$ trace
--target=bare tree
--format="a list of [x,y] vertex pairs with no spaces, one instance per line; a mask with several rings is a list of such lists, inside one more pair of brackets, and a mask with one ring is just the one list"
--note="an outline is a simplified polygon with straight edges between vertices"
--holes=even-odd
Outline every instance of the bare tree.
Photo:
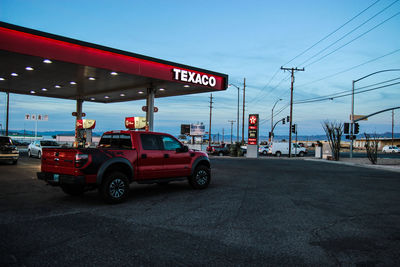
[[343,124],[341,123],[334,122],[324,121],[323,126],[323,128],[325,132],[332,152],[332,156],[335,161],[339,160],[341,144],[341,138],[343,131]]
[[371,137],[369,134],[364,133],[366,140],[366,141],[365,145],[368,159],[370,160],[372,164],[377,164],[377,158],[378,144],[379,142],[376,133]]

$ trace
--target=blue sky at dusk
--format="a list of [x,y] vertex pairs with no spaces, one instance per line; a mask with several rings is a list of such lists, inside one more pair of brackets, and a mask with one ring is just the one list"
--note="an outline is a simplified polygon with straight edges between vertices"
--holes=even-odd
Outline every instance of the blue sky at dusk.
[[[400,69],[400,1],[377,0],[297,1],[158,1],[88,1],[1,0],[0,5],[0,21],[157,58],[228,74],[229,82],[243,88],[243,78],[246,78],[246,120],[249,113],[259,113],[261,121],[261,134],[266,135],[270,129],[271,108],[277,100],[282,99],[275,107],[276,120],[289,115],[290,85],[289,73],[280,70],[280,66],[305,68],[304,72],[295,73],[294,96],[294,122],[298,124],[299,135],[323,134],[321,123],[325,120],[348,122],[351,109],[351,95],[335,99],[336,93],[345,93],[351,90],[352,81],[374,72],[387,69]],[[34,129],[34,123],[23,119],[26,113],[48,114],[50,121],[39,123],[39,130],[73,130],[74,118],[70,115],[75,108],[75,101],[12,94],[10,100],[10,129]],[[160,110],[155,115],[155,130],[178,134],[181,123],[205,122],[208,130],[209,112],[209,93],[156,99],[155,104]],[[355,114],[367,115],[383,109],[399,106],[400,92],[400,71],[374,75],[357,83],[356,88],[372,89],[384,85],[394,85],[357,94],[355,98]],[[83,108],[89,118],[97,120],[97,131],[124,129],[124,118],[130,116],[145,116],[141,109],[145,100],[111,104],[84,103]],[[230,120],[236,120],[237,108],[237,88],[229,87],[226,91],[214,93],[213,132],[230,132]],[[391,131],[391,111],[372,117],[360,125],[361,132],[374,132],[381,133]],[[0,92],[0,123],[5,126],[5,94]],[[400,132],[400,110],[395,110],[395,132]],[[277,126],[275,134],[288,134],[287,124]],[[323,96],[328,96],[326,101],[309,102]],[[242,91],[240,91],[240,103],[242,103]]]

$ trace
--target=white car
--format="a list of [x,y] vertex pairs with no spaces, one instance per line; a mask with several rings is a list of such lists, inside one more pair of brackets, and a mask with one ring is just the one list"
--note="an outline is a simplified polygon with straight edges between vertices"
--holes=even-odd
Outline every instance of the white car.
[[39,158],[41,158],[42,154],[42,148],[51,148],[60,147],[60,146],[57,142],[50,140],[34,140],[28,147],[28,156],[30,157],[35,156]]
[[399,148],[396,146],[391,146],[387,145],[383,147],[382,152],[389,153],[400,153],[400,148]]
[[[284,154],[289,154],[289,143],[285,142],[275,142],[277,143],[272,143],[269,148],[268,153],[276,156],[279,157]],[[294,143],[291,147],[291,154],[295,154],[298,156],[303,157],[306,153],[307,155],[307,149],[298,145],[299,144]]]
[[258,153],[259,151],[259,154],[267,155],[269,147],[268,145],[261,145],[259,148]]

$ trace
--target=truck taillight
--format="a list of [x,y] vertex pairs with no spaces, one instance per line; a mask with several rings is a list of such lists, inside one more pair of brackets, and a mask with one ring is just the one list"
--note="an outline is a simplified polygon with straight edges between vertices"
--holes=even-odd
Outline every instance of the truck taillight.
[[89,159],[89,155],[85,154],[76,154],[75,157],[75,167],[78,168],[82,167],[87,163]]

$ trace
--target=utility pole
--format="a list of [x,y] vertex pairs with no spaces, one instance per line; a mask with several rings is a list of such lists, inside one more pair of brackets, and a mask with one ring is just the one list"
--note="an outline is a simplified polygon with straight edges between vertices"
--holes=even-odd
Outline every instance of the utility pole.
[[231,145],[232,143],[232,137],[233,131],[232,133],[233,129],[233,123],[236,121],[232,120],[229,120],[227,121],[231,123]]
[[213,101],[212,102],[213,97],[211,92],[210,99],[210,112],[209,127],[209,146],[211,146],[211,131],[212,115],[212,111],[213,105],[212,107]]
[[237,142],[239,142],[239,97],[240,89],[241,88],[237,87],[238,91],[238,95],[237,108]]
[[222,143],[224,143],[224,127],[222,130]]
[[8,136],[9,134],[9,92],[6,92],[7,96],[7,102],[6,107],[7,105],[6,110],[7,108],[6,113],[6,124],[5,135]]
[[[244,144],[244,133],[245,117],[245,94],[246,82],[246,78],[244,78],[243,93],[243,110],[242,127],[242,144]],[[239,120],[238,123],[239,125]]]
[[294,72],[297,71],[304,71],[304,68],[300,69],[296,68],[285,68],[281,67],[281,70],[287,71],[291,71],[291,91],[290,110],[290,114],[289,133],[289,159],[291,156],[291,149],[292,133],[291,131],[293,119],[293,92],[294,76]]

